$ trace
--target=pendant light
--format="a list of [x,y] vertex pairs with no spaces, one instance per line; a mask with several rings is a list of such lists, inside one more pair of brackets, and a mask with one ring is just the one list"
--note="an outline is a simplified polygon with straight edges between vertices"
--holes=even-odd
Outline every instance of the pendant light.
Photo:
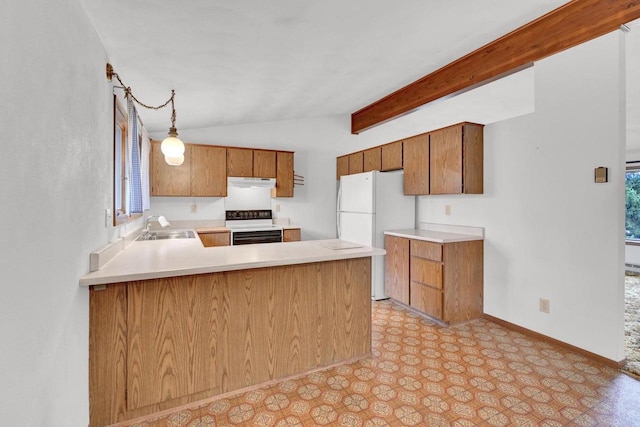
[[163,140],[161,144],[161,150],[165,157],[165,161],[168,165],[179,166],[183,164],[185,147],[183,142],[178,137],[177,130],[175,126],[176,114],[174,106],[174,100],[175,92],[173,89],[170,101],[171,101],[172,112],[171,121],[171,126],[168,133],[168,137]]
[[168,137],[163,140],[161,144],[161,150],[164,155],[166,164],[173,166],[179,166],[183,164],[185,147],[183,142],[178,137],[176,126],[175,128],[176,114],[174,103],[175,94],[175,90],[172,90],[170,99],[163,104],[158,106],[150,106],[143,103],[136,98],[131,91],[131,88],[124,85],[118,74],[114,71],[112,65],[107,62],[106,67],[107,80],[111,81],[114,75],[122,86],[120,88],[125,90],[125,96],[129,96],[138,104],[148,109],[158,110],[165,107],[170,103],[172,108],[171,125],[168,133]]

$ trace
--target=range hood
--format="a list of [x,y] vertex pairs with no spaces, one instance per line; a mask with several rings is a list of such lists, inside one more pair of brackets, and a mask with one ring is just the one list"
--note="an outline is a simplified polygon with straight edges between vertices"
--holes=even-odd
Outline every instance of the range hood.
[[276,182],[276,178],[264,178],[242,177],[227,177],[229,187],[244,188],[275,188]]

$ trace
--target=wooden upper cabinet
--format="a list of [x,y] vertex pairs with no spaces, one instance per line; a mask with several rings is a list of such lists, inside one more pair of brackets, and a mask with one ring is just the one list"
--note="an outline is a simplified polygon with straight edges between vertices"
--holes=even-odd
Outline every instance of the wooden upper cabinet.
[[375,170],[386,171],[404,169],[404,194],[411,195],[444,194],[483,194],[483,125],[465,122],[459,124],[361,151],[337,157],[336,162],[336,177],[339,181],[341,176]]
[[430,194],[453,194],[462,192],[462,127],[456,126],[439,130],[431,133],[430,146]]
[[451,194],[470,193],[477,194],[483,192],[483,149],[482,126],[473,124],[462,124],[445,128],[431,133],[430,140],[430,194]]
[[279,151],[276,155],[276,187],[272,192],[272,197],[294,197],[294,153],[290,152],[283,152]]
[[227,147],[227,176],[234,177],[253,177],[253,149],[239,148],[235,148]]
[[253,150],[253,176],[263,178],[276,178],[276,151],[260,150]]
[[378,146],[368,149],[363,152],[363,172],[374,171],[381,171],[381,147]]
[[429,194],[429,134],[422,134],[407,139],[403,142],[404,176],[404,193],[408,195],[420,195]]
[[355,174],[364,172],[363,156],[363,152],[359,152],[355,153],[349,154],[349,174]]
[[337,157],[336,166],[336,179],[339,180],[341,176],[348,175],[349,173],[349,157],[350,156],[346,155],[345,156]]
[[151,190],[150,192],[152,196],[190,196],[191,169],[190,164],[190,150],[187,145],[184,155],[185,158],[183,164],[179,166],[171,166],[166,163],[160,148],[161,141],[152,141],[151,148],[151,163],[150,174]]
[[191,153],[191,168],[190,172],[191,180],[191,196],[216,197],[227,197],[226,162],[226,147],[199,145],[190,145]]
[[481,125],[468,123],[463,125],[463,193],[468,194],[483,194],[483,166],[484,162],[483,157],[483,126]]
[[383,145],[381,148],[381,171],[388,171],[402,169],[403,167],[403,141],[397,141],[392,143]]

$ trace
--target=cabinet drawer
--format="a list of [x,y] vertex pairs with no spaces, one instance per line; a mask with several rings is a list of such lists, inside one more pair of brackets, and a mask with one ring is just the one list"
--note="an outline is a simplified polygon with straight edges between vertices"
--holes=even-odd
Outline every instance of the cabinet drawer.
[[443,265],[440,263],[430,261],[422,258],[411,256],[410,259],[410,277],[411,281],[418,282],[435,288],[442,289],[443,285]]
[[411,240],[411,245],[410,252],[411,256],[415,256],[435,261],[442,261],[442,244],[418,240]]
[[423,284],[412,281],[410,287],[410,306],[411,306],[433,317],[443,320],[443,295],[442,291],[423,285]]

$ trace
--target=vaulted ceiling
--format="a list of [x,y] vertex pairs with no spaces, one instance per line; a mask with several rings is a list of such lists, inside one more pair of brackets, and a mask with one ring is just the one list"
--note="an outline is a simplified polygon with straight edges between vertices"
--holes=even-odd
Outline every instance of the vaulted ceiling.
[[[216,1],[206,0],[81,0],[105,46],[114,69],[141,100],[150,104],[160,104],[169,97],[171,89],[176,89],[177,128],[193,128],[351,113],[565,3],[561,0],[514,1],[510,0],[405,0],[398,2],[383,0],[272,0]],[[147,128],[154,132],[168,128],[170,112],[142,110],[141,114]]]

